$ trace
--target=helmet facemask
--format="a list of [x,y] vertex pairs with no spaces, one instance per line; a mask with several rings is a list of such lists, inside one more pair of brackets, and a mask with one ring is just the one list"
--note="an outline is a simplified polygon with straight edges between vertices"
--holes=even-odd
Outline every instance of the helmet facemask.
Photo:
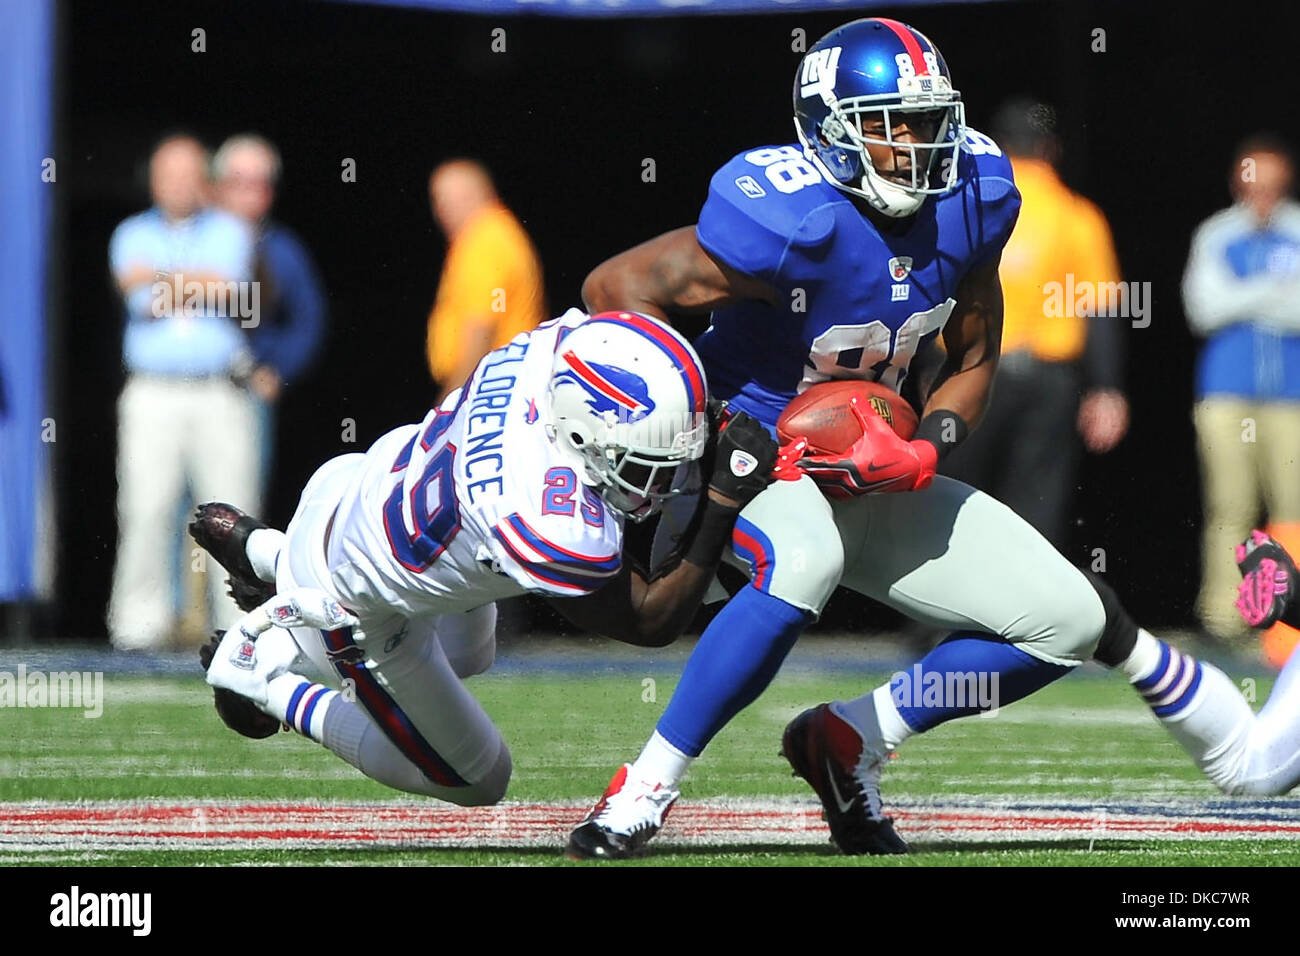
[[631,443],[618,433],[625,428],[619,424],[614,424],[603,442],[589,444],[579,449],[587,469],[595,480],[606,503],[633,521],[640,522],[659,512],[665,501],[681,493],[687,484],[691,473],[690,464],[701,456],[708,436],[707,420],[701,415],[698,422],[688,423],[666,443],[655,442],[653,447]]
[[691,478],[691,463],[701,458],[708,435],[708,424],[705,415],[694,416],[699,420],[689,423],[663,444],[656,442],[653,447],[631,443],[625,432],[631,430],[612,414],[607,416],[605,434],[598,440],[570,422],[556,433],[557,443],[578,455],[583,467],[585,482],[598,489],[603,500],[612,508],[634,522],[643,521],[659,512],[666,500],[682,493]]
[[[795,125],[806,155],[833,186],[866,199],[879,212],[898,219],[916,213],[927,196],[944,194],[956,186],[957,160],[965,128],[964,105],[943,76],[911,77],[900,80],[900,87],[928,82],[928,92],[863,96],[839,99],[827,90],[822,96],[828,114],[817,127],[817,142],[810,142],[797,115]],[[871,158],[868,146],[887,147],[896,158],[901,152],[909,156],[907,182],[900,182],[888,172],[878,171]],[[900,125],[899,115],[934,114],[928,125],[934,132],[927,138],[917,138],[913,141],[895,140],[893,130]],[[880,134],[864,131],[864,120],[881,119],[884,128]]]
[[635,522],[640,522],[659,512],[666,500],[681,493],[690,478],[690,463],[678,460],[653,458],[628,451],[616,456],[616,462],[606,471],[606,482],[601,485],[601,497],[611,506]]
[[638,522],[658,512],[666,499],[682,493],[692,473],[688,465],[702,456],[710,432],[705,406],[708,387],[698,358],[688,342],[666,324],[632,312],[598,313],[568,332],[556,348],[545,410],[548,436],[581,471],[583,483],[599,492],[612,511]]

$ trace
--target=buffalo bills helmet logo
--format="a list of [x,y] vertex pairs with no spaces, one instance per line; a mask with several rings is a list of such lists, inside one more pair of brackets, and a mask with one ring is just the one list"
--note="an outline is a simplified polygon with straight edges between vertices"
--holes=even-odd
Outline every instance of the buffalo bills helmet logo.
[[636,423],[654,411],[655,404],[650,397],[648,386],[644,379],[634,373],[614,366],[593,362],[585,362],[570,350],[562,355],[569,368],[555,377],[556,384],[570,382],[584,389],[590,395],[587,404],[595,414],[614,413],[621,422]]

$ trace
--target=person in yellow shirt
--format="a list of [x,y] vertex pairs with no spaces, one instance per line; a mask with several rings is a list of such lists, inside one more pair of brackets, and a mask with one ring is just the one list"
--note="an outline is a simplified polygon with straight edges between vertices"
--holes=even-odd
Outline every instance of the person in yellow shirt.
[[488,351],[508,343],[517,333],[533,329],[545,319],[544,287],[541,265],[529,237],[517,219],[501,201],[486,169],[475,161],[460,159],[440,164],[429,177],[429,193],[434,218],[449,242],[435,303],[428,321],[427,352],[430,372],[438,387],[437,401],[459,386]]
[[994,121],[994,140],[1008,153],[1022,201],[1019,218],[1002,257],[999,271],[1005,304],[1001,359],[990,405],[979,428],[945,460],[942,471],[999,498],[1033,525],[1059,549],[1065,547],[1081,449],[1075,430],[1090,453],[1106,453],[1121,440],[1128,427],[1128,404],[1122,388],[1124,318],[1076,313],[1078,291],[1090,286],[1098,292],[1121,280],[1107,219],[1096,206],[1064,185],[1053,166],[1061,154],[1051,107],[1018,98],[1002,106]]

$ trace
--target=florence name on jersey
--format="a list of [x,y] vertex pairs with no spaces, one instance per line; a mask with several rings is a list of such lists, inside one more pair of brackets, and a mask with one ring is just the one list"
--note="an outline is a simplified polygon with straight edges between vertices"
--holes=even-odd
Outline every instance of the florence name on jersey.
[[876,229],[843,192],[831,186],[794,145],[760,148],[736,156],[715,172],[696,230],[703,249],[739,272],[764,280],[781,293],[777,306],[749,299],[714,311],[709,328],[695,343],[708,374],[712,394],[772,425],[789,400],[812,384],[832,379],[860,378],[900,390],[912,358],[938,335],[954,308],[956,288],[967,271],[995,257],[1010,236],[1020,205],[1009,162],[991,138],[968,127],[958,155],[958,178],[953,189],[928,201],[895,231]]
[[567,332],[588,318],[575,308],[487,354],[460,391],[452,394],[419,424],[400,427],[374,442],[343,495],[329,541],[327,559],[337,598],[354,613],[398,611],[410,615],[459,612],[527,591],[576,597],[600,587],[620,570],[624,518],[579,478],[574,461],[564,458],[547,434],[544,414],[555,349]]

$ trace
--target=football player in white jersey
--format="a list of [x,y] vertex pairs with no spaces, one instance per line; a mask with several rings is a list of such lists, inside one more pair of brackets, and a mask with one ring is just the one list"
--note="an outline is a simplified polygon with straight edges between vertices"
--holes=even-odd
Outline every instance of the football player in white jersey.
[[[231,573],[235,595],[253,609],[202,656],[223,720],[247,736],[266,736],[283,724],[321,743],[365,774],[390,786],[468,806],[500,801],[511,775],[511,757],[500,733],[460,679],[487,669],[495,654],[495,600],[531,591],[556,599],[556,607],[582,627],[636,644],[660,646],[676,638],[701,602],[741,507],[772,481],[780,450],[761,424],[743,413],[730,417],[711,435],[705,376],[691,345],[664,323],[628,311],[589,316],[574,309],[486,355],[467,382],[421,422],[388,432],[366,452],[328,460],[310,479],[286,533],[275,531],[226,504],[201,505],[191,532]],[[624,520],[643,520],[686,486],[706,453],[710,489],[676,563],[650,581],[622,557]]]

